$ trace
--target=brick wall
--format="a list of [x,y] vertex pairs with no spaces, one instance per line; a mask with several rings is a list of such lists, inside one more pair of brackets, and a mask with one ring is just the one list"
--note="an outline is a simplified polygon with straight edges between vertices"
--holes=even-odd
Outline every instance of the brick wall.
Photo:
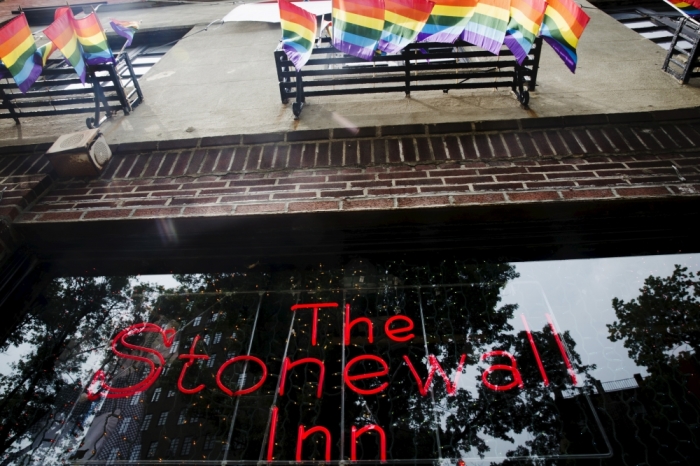
[[[691,122],[572,126],[561,129],[522,128],[522,122],[495,122],[492,127],[456,125],[410,126],[359,129],[356,133],[336,130],[238,136],[174,142],[149,143],[155,151],[132,145],[122,145],[99,179],[57,180],[45,196],[33,203],[34,192],[11,206],[10,219],[25,209],[16,222],[27,223],[170,217],[223,216],[370,209],[401,209],[455,205],[537,202],[563,202],[596,199],[613,202],[633,197],[697,196],[700,191],[700,130]],[[2,163],[1,179],[8,180],[48,169],[38,156],[23,157]]]

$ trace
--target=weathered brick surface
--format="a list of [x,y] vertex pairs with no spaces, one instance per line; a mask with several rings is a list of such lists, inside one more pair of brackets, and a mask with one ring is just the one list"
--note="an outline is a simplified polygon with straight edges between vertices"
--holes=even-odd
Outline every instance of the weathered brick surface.
[[[700,179],[700,137],[693,122],[549,129],[544,126],[505,125],[502,130],[474,131],[475,125],[431,126],[364,130],[351,134],[346,131],[291,133],[189,141],[186,147],[160,145],[164,150],[140,153],[118,152],[98,179],[54,179],[49,176],[50,168],[43,157],[37,154],[0,156],[0,183],[7,188],[0,210],[8,222],[111,221],[128,218],[252,215],[266,215],[301,212],[399,209],[529,202],[566,202],[595,199],[612,202],[641,197],[696,196]],[[216,147],[217,141],[233,145]],[[489,130],[499,126],[478,125]]]

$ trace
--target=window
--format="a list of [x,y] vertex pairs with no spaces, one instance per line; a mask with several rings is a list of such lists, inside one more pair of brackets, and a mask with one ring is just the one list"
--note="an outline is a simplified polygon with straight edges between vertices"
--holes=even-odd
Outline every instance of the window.
[[218,320],[219,316],[219,314],[217,313],[215,313],[211,316],[210,321],[211,322],[216,322]]
[[215,335],[214,339],[213,344],[219,344],[222,338],[222,332],[217,332]]
[[207,367],[212,368],[214,367],[215,362],[216,358],[216,354],[215,354],[211,356],[209,360],[207,360]]
[[180,341],[178,340],[174,342],[173,343],[169,349],[169,354],[173,354],[177,352]]
[[177,423],[179,425],[185,424],[186,422],[187,409],[182,409],[179,416]]
[[132,450],[131,453],[130,457],[130,461],[136,461],[140,459],[141,447],[141,445],[135,445]]
[[189,420],[190,423],[195,423],[199,421],[198,413],[195,412],[194,411]]
[[160,388],[156,388],[154,392],[152,397],[151,402],[156,402],[159,400],[161,393],[162,389],[159,387]]
[[193,438],[191,437],[185,437],[184,440],[181,455],[186,455],[190,454],[192,445],[193,443]]
[[197,316],[194,320],[192,326],[193,324],[193,327],[199,326],[199,325],[201,322],[202,318],[201,316]]
[[158,421],[158,426],[164,426],[166,423],[168,415],[168,411],[165,411],[161,413],[161,414]]
[[176,455],[177,454],[177,450],[179,446],[180,439],[179,438],[175,438],[171,440],[171,441],[168,453],[172,455]]
[[139,402],[141,394],[139,391],[138,393],[137,393],[131,397],[130,405],[135,405]]
[[131,418],[127,417],[122,420],[119,430],[119,434],[123,434],[126,433],[131,421]]
[[205,439],[204,446],[204,450],[212,450],[214,447],[216,443],[216,439],[214,435],[208,434]]
[[169,371],[171,366],[169,365],[167,365],[163,367],[162,374],[164,377]]
[[152,417],[152,415],[151,414],[147,414],[144,418],[143,422],[141,426],[141,431],[145,431],[149,428]]
[[210,335],[206,334],[203,339],[203,344],[204,342],[205,346],[208,346],[210,342]]
[[147,456],[149,458],[155,457],[157,448],[158,446],[158,441],[155,441],[150,444],[150,445]]
[[169,398],[174,397],[176,393],[174,390],[169,390],[167,396]]

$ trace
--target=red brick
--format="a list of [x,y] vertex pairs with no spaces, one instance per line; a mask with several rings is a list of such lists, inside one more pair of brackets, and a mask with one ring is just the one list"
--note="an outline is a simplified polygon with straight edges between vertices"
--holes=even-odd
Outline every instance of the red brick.
[[[564,131],[557,132],[568,148],[569,152],[575,155],[590,152],[585,150],[585,146],[582,148],[578,140],[574,136],[571,131],[563,130]],[[593,147],[593,151],[597,153],[598,152],[595,147],[590,140],[586,138],[589,145]],[[550,140],[552,140],[552,136],[550,136]]]
[[446,149],[445,144],[442,138],[438,137],[431,137],[430,142],[433,151],[434,159],[439,161],[448,159],[448,155]]
[[232,180],[229,185],[233,187],[244,186],[265,186],[274,185],[277,181],[273,179],[252,179],[248,180],[246,179],[244,180]]
[[[540,155],[545,156],[550,156],[556,154],[557,150],[553,150],[544,132],[532,132],[531,135],[533,141],[536,145],[539,150]],[[557,155],[567,155],[563,152]]]
[[[524,157],[537,157],[538,153],[537,149],[534,143],[533,137],[528,133],[522,133],[518,135],[514,134],[514,137],[516,137],[522,145],[524,152]],[[508,145],[512,152],[511,144]]]
[[233,209],[232,206],[224,206],[218,205],[216,206],[195,206],[185,207],[183,214],[186,215],[195,216],[222,215],[231,214]]
[[510,200],[514,202],[526,202],[539,201],[558,200],[560,199],[559,195],[557,191],[532,191],[530,192],[509,192],[507,195]]
[[121,204],[125,207],[134,206],[164,206],[167,201],[167,197],[162,199],[143,199],[137,200],[125,201]]
[[450,201],[448,196],[432,196],[428,197],[412,197],[398,198],[397,201],[398,207],[419,207],[428,206],[449,205]]
[[221,188],[226,186],[227,182],[223,181],[218,182],[211,182],[189,183],[184,184],[180,187],[183,189],[192,189],[217,188]]
[[54,221],[75,220],[79,220],[83,213],[82,211],[73,211],[71,212],[51,212],[42,214],[40,218],[41,221]]
[[330,148],[330,166],[342,166],[344,158],[343,159],[344,145],[342,142],[332,142]]
[[611,143],[606,137],[604,132],[600,129],[593,128],[586,131],[587,135],[594,141],[598,148],[598,150],[606,153],[610,153],[615,152],[615,147]]
[[185,198],[176,198],[172,199],[170,205],[176,206],[198,204],[214,204],[218,202],[218,197],[187,197]]
[[392,182],[388,180],[382,181],[364,181],[350,182],[350,186],[354,188],[379,187],[387,187],[392,186]]
[[415,187],[403,187],[401,188],[377,188],[371,189],[373,188],[368,189],[368,195],[391,195],[414,194],[419,190]]
[[[262,154],[260,159],[259,168],[262,170],[271,168],[273,164],[274,160],[276,145],[268,145],[262,147]],[[287,148],[283,146],[279,148],[281,152],[286,152]]]
[[523,183],[485,183],[483,184],[474,184],[472,188],[476,191],[499,190],[510,190],[521,189],[524,187]]
[[576,186],[576,182],[567,180],[565,181],[555,181],[533,182],[526,182],[525,184],[528,189],[553,188],[561,188],[572,187]]
[[318,197],[317,196],[316,192],[312,191],[306,191],[302,192],[280,193],[273,194],[271,198],[274,200],[293,199],[312,198]]
[[248,192],[262,192],[285,191],[292,191],[296,189],[296,185],[284,185],[280,186],[263,186],[249,187]]
[[206,153],[206,150],[201,149],[193,151],[192,156],[186,169],[184,173],[190,174],[194,174],[198,173],[203,160]]
[[130,157],[125,157],[125,159],[118,170],[114,173],[114,178],[125,178],[129,172],[131,168],[135,163],[138,157],[128,156]]
[[417,149],[417,160],[423,161],[427,161],[434,160],[430,149],[430,145],[427,138],[423,137],[416,137],[415,141]]
[[330,143],[319,143],[318,145],[316,159],[316,166],[329,166],[329,149]]
[[467,135],[458,137],[464,156],[464,158],[468,160],[474,160],[478,159],[478,153],[474,141],[474,137],[471,135]]
[[606,186],[625,185],[629,184],[624,179],[618,178],[597,178],[593,179],[579,179],[575,181],[580,186]]
[[474,141],[476,145],[479,155],[480,159],[491,159],[493,156],[489,142],[488,136],[483,134],[478,134],[474,137]]
[[313,202],[290,202],[288,208],[290,212],[310,211],[331,210],[338,210],[339,206],[338,201],[315,201]]
[[565,199],[573,199],[596,198],[607,198],[614,197],[613,192],[609,189],[598,189],[594,190],[588,189],[578,190],[574,190],[562,191],[562,194]]
[[615,188],[617,194],[623,197],[653,196],[661,196],[670,194],[669,190],[664,187],[630,187],[628,188]]
[[542,174],[511,174],[509,175],[497,175],[496,180],[501,182],[506,181],[532,181],[545,180],[545,176]]
[[[645,145],[641,142],[637,136],[630,128],[624,127],[619,127],[615,129],[621,134],[625,141],[628,146],[633,150],[644,150],[646,149]],[[616,130],[614,129],[610,129],[610,133]],[[623,148],[624,151],[627,151],[627,148]]]
[[225,196],[221,198],[220,203],[232,203],[237,202],[258,201],[262,201],[269,200],[269,194],[259,194],[255,195],[249,194],[245,194],[243,195],[239,195]]
[[307,143],[304,147],[301,162],[301,168],[310,168],[314,166],[316,155],[316,143]]
[[360,196],[364,195],[363,190],[353,190],[331,191],[321,191],[321,197],[343,197]]
[[78,203],[73,207],[77,209],[100,208],[112,208],[117,207],[118,202],[113,201],[109,202],[90,202]]
[[506,147],[512,158],[517,158],[525,156],[518,142],[517,134],[512,133],[505,133],[501,135]]
[[444,138],[444,139],[447,150],[447,157],[452,160],[461,160],[463,159],[459,141],[456,136],[448,136]]
[[419,189],[421,193],[457,192],[466,192],[470,191],[469,186],[467,185],[454,185],[450,186],[434,186],[420,187]]
[[237,171],[241,171],[245,166],[247,158],[248,148],[246,147],[238,148],[223,148],[218,156],[214,170],[216,172]]
[[136,209],[134,212],[133,217],[162,217],[175,216],[180,215],[181,207],[163,207],[161,208],[152,208]]
[[387,146],[388,162],[391,163],[396,163],[401,162],[401,151],[399,143],[399,140],[395,139],[388,139],[386,142]]
[[531,173],[556,172],[569,171],[575,170],[573,165],[562,164],[560,165],[548,165],[527,167],[527,171]]
[[276,185],[298,184],[311,183],[321,183],[326,181],[326,176],[305,176],[301,177],[279,178]]
[[[86,195],[92,190],[89,186],[84,188],[59,189],[52,190],[52,195],[58,196],[60,197],[64,196],[77,195],[79,196]],[[91,194],[98,194],[100,188],[94,188],[96,191]],[[5,197],[8,195],[10,187],[8,187],[5,193]],[[132,188],[125,188],[130,190],[134,188]]]
[[174,164],[177,158],[178,153],[167,153],[164,158],[155,176],[165,176],[169,175]]
[[213,172],[216,164],[218,155],[219,155],[220,149],[208,149],[204,157],[201,167],[201,173],[209,173]]
[[[328,182],[349,181],[356,181],[375,180],[377,175],[373,174],[343,174],[339,175],[328,175]],[[323,181],[323,177],[316,177],[320,179],[315,181]],[[383,176],[380,173],[379,177]]]
[[200,191],[201,196],[202,195],[228,194],[243,193],[247,191],[247,187],[227,187],[229,188],[224,188],[204,189]]
[[471,194],[453,195],[454,203],[459,205],[478,204],[486,204],[504,202],[506,201],[505,195],[501,193],[493,194]]
[[110,209],[108,210],[101,210],[89,211],[85,214],[84,219],[93,219],[116,218],[128,218],[132,211],[131,209]]
[[[376,175],[378,180],[393,179],[421,178],[427,178],[427,171],[418,171],[396,172],[393,171],[389,173],[381,173]],[[368,177],[363,179],[375,179],[374,177],[375,175],[364,175]],[[333,177],[329,177],[329,179]]]
[[67,202],[76,201],[81,201],[98,200],[102,199],[103,195],[87,195],[83,196],[63,196],[61,197],[61,201]]
[[196,190],[170,190],[168,191],[158,191],[150,193],[149,197],[153,198],[156,197],[169,197],[178,196],[176,197],[192,196],[196,195]]
[[489,167],[485,168],[482,168],[477,171],[481,175],[505,174],[520,173],[526,173],[527,169],[523,167]]
[[347,200],[343,201],[343,210],[375,209],[390,209],[394,207],[394,199],[363,199],[361,200]]
[[157,172],[164,157],[164,154],[160,153],[158,154],[154,154],[149,158],[148,163],[146,167],[141,176],[146,177],[150,177],[155,176],[156,172]]
[[285,207],[285,203],[269,203],[265,204],[252,204],[240,205],[236,206],[235,212],[238,214],[249,214],[269,212],[280,212],[284,211]]
[[[443,180],[439,178],[428,178],[426,179],[400,179],[394,181],[395,186],[415,186],[438,185],[444,185]],[[449,180],[454,180],[458,178],[449,178]]]
[[383,164],[388,162],[387,157],[386,143],[384,139],[379,139],[372,142],[374,153],[374,163],[379,164]]
[[412,138],[404,138],[400,140],[401,144],[403,157],[403,161],[408,162],[415,162],[418,160],[416,152],[414,145],[414,142]]
[[444,179],[444,183],[449,185],[462,184],[492,182],[495,180],[492,176],[482,175],[476,175],[474,176],[448,177]]
[[[282,169],[288,167],[288,162],[290,151],[290,147],[279,146],[273,162],[272,166],[277,169]],[[261,168],[263,168],[264,156],[263,157],[263,161],[261,161]],[[273,145],[268,147],[274,147]],[[294,145],[297,146],[302,146],[300,145]],[[263,150],[263,155],[265,152]]]
[[312,184],[307,184],[299,185],[299,190],[306,190],[319,189],[323,190],[334,189],[343,189],[347,187],[347,183],[314,183]]
[[575,171],[571,172],[557,172],[547,173],[546,175],[548,179],[566,179],[577,178],[575,179],[582,178],[595,178],[596,174],[591,171]]

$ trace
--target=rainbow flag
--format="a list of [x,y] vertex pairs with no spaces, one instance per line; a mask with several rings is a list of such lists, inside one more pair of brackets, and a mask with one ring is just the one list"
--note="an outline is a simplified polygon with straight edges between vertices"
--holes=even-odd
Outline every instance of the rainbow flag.
[[42,71],[42,65],[35,60],[36,45],[24,13],[22,13],[8,22],[0,31],[0,58],[9,72],[13,77],[16,84],[22,93],[26,93],[38,78]]
[[333,0],[332,19],[333,26],[332,41],[334,47],[347,54],[370,61],[374,57],[376,48],[381,37],[384,25],[384,0]]
[[49,42],[37,48],[35,55],[37,62],[42,64],[42,66],[46,66],[48,60],[51,55],[56,49],[55,45],[51,42]]
[[477,0],[434,0],[435,5],[425,25],[417,37],[418,42],[435,42],[454,43],[462,34],[471,14],[479,1]]
[[416,38],[425,25],[435,4],[431,1],[425,0],[384,0],[385,5],[384,18],[384,26],[378,46],[379,50],[388,54],[398,53]]
[[685,15],[689,17],[694,18],[700,16],[700,9],[694,5],[692,0],[685,1],[681,0],[663,0],[667,3]]
[[576,47],[583,32],[590,19],[588,15],[572,0],[547,0],[548,4],[545,12],[540,34],[555,51],[565,63],[572,73],[576,71],[577,60]]
[[288,0],[278,0],[280,14],[282,33],[282,48],[289,59],[297,70],[300,70],[310,58],[315,43],[317,31],[317,21],[315,15],[293,4]]
[[510,17],[510,0],[479,0],[471,15],[462,35],[462,39],[494,54],[499,55],[502,44],[503,44]]
[[79,42],[72,23],[73,15],[69,8],[65,8],[66,11],[60,15],[56,12],[57,17],[51,25],[44,30],[44,35],[61,51],[68,61],[74,68],[83,83],[85,83],[86,77],[86,67]]
[[94,11],[88,15],[80,19],[73,18],[73,26],[80,44],[82,48],[84,57],[87,65],[96,65],[101,64],[114,63],[114,58],[111,50],[108,45],[105,33],[95,13]]
[[135,21],[121,21],[113,19],[110,21],[110,25],[115,33],[127,39],[124,48],[130,47],[132,43],[136,30],[138,30],[140,26],[140,23]]
[[545,0],[511,0],[510,13],[510,20],[504,42],[516,58],[516,61],[521,65],[527,57],[536,38],[540,29],[543,19],[545,10],[547,5]]

